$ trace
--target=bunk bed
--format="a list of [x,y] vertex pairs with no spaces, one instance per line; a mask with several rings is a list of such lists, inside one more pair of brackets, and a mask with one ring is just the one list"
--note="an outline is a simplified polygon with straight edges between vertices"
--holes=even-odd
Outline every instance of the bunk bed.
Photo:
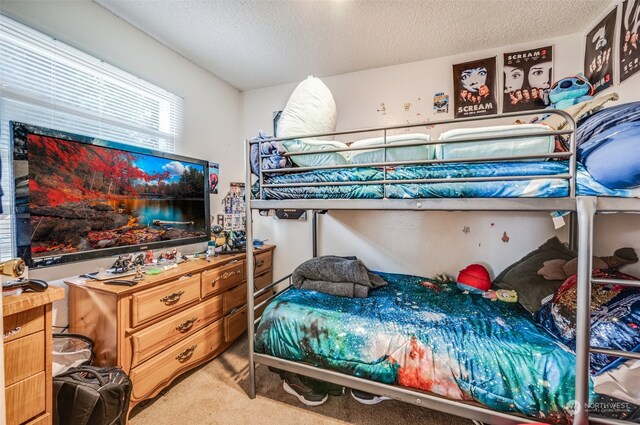
[[[253,238],[252,211],[285,208],[305,209],[312,212],[313,256],[318,256],[317,241],[319,213],[335,210],[546,211],[572,212],[570,241],[578,253],[575,366],[570,375],[575,390],[572,421],[579,425],[590,423],[621,424],[630,422],[591,415],[588,408],[590,397],[590,352],[632,359],[640,359],[639,353],[590,346],[591,284],[611,284],[640,287],[640,282],[620,279],[591,279],[592,239],[595,213],[640,212],[640,200],[623,196],[637,196],[635,192],[609,190],[594,182],[576,160],[575,122],[571,116],[558,109],[544,112],[566,119],[567,127],[559,131],[542,131],[535,129],[517,134],[503,135],[492,133],[434,140],[423,138],[389,144],[390,134],[398,130],[413,130],[418,127],[482,122],[486,119],[523,117],[523,112],[488,117],[447,120],[411,125],[375,128],[302,136],[311,139],[340,136],[377,133],[382,135],[377,142],[325,149],[322,154],[365,152],[379,152],[381,156],[370,156],[371,161],[357,164],[337,164],[257,170],[257,183],[252,178],[252,145],[258,153],[258,168],[264,159],[274,155],[288,156],[303,155],[310,152],[264,153],[260,144],[301,138],[246,140],[246,188],[252,188],[253,196],[247,196],[247,241]],[[253,245],[247,244],[247,277],[250,398],[256,397],[255,367],[257,363],[336,384],[488,423],[511,424],[527,422],[527,418],[517,411],[495,411],[477,403],[451,399],[422,390],[386,383],[384,379],[362,379],[376,373],[346,373],[340,365],[324,368],[255,351],[256,331],[260,321],[254,312],[285,296],[292,287],[291,274],[256,291],[253,284]],[[532,153],[410,160],[399,159],[390,154],[391,149],[435,146],[437,150],[451,143],[457,146],[502,140],[525,140],[529,137],[566,137],[567,152]],[[269,298],[255,305],[254,299],[269,294]],[[408,277],[388,275],[387,280],[404,279]]]

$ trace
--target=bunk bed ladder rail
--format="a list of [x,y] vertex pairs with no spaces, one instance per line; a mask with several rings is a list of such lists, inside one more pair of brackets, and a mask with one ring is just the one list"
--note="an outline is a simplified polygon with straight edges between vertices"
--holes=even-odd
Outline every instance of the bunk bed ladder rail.
[[593,232],[595,215],[598,211],[598,197],[577,197],[577,211],[579,228],[578,237],[578,247],[577,302],[576,325],[576,387],[574,425],[586,425],[590,422],[593,423],[615,425],[629,425],[629,421],[607,418],[589,414],[590,353],[595,353],[618,357],[640,360],[640,353],[590,346],[591,296],[592,284],[612,284],[640,288],[640,280],[592,278]]

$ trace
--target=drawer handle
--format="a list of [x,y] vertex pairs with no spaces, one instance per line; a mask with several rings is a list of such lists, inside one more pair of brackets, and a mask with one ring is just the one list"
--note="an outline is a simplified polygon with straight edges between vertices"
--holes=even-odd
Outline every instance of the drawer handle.
[[18,333],[21,331],[21,327],[19,326],[18,326],[13,329],[9,330],[8,332],[4,333],[4,339],[9,338],[9,337]]
[[256,268],[262,267],[264,265],[265,261],[266,260],[259,260],[257,261],[256,262]]
[[197,346],[198,345],[193,345],[185,350],[177,356],[174,358],[180,362],[183,362],[189,359],[193,354]]
[[160,302],[162,302],[167,305],[171,305],[177,303],[180,299],[181,297],[184,293],[184,291],[178,291],[164,297],[160,299]]
[[225,280],[234,275],[235,274],[240,275],[240,270],[237,270],[233,272],[225,272],[223,273],[213,280],[212,285],[214,285],[220,280]]
[[194,317],[180,324],[176,327],[176,330],[182,333],[186,332],[191,329],[198,318]]

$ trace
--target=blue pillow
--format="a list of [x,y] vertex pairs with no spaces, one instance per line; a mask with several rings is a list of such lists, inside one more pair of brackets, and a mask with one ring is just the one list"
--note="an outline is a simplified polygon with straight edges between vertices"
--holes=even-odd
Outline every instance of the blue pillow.
[[[633,287],[593,285],[592,292],[591,334],[590,341],[591,346],[628,351],[640,351],[640,290]],[[563,343],[574,350],[576,346],[575,327],[576,275],[573,275],[557,290],[552,301],[548,302],[536,313],[535,317],[540,324]],[[601,354],[591,353],[591,373],[595,375],[615,367],[628,359]],[[628,275],[615,271],[593,270],[593,276],[599,278],[636,279]]]
[[593,137],[615,126],[629,122],[640,121],[640,101],[627,103],[603,109],[579,121],[576,132],[576,136],[577,146],[579,146]]
[[611,189],[629,189],[640,186],[640,120],[617,125],[595,135],[580,145],[577,150],[578,160],[582,162],[589,173],[597,182]]

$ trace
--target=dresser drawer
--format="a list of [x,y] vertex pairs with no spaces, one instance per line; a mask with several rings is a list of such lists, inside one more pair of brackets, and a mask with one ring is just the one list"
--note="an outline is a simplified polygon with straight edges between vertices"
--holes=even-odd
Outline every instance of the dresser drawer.
[[247,308],[246,306],[232,314],[224,317],[224,334],[225,342],[229,342],[233,341],[239,337],[247,328]]
[[139,366],[132,368],[130,375],[133,383],[133,391],[132,395],[134,399],[143,399],[156,389],[169,383],[180,371],[189,369],[193,363],[200,361],[219,349],[223,342],[222,320],[218,320],[195,333],[189,337]]
[[45,373],[42,372],[13,384],[6,387],[5,394],[7,414],[7,425],[16,425],[28,420],[45,411]]
[[44,307],[38,307],[8,316],[4,318],[3,328],[4,332],[4,342],[8,342],[21,337],[40,331],[44,329]]
[[45,413],[45,414],[39,416],[26,423],[25,425],[51,425],[52,423],[52,419],[50,414],[49,413]]
[[239,307],[246,304],[246,299],[247,285],[243,284],[223,293],[223,314],[226,314],[236,307]]
[[171,311],[175,310],[200,298],[200,275],[198,275],[164,284],[158,287],[138,292],[132,295],[132,325],[133,327]]
[[5,373],[5,385],[11,385],[15,383],[45,370],[45,347],[44,332],[41,331],[22,338],[17,339],[4,344],[4,349],[5,361],[4,365]]
[[254,276],[270,269],[272,264],[272,251],[268,251],[256,255],[254,263]]
[[220,292],[241,282],[244,278],[244,261],[238,261],[215,269],[206,271],[202,273],[202,297],[212,294]]
[[223,295],[218,295],[199,304],[151,326],[132,335],[133,353],[132,366],[136,366],[166,348],[180,340],[191,335],[208,324],[220,318],[222,315]]
[[256,291],[261,289],[272,283],[273,279],[271,270],[270,272],[255,277],[254,283],[255,289]]

